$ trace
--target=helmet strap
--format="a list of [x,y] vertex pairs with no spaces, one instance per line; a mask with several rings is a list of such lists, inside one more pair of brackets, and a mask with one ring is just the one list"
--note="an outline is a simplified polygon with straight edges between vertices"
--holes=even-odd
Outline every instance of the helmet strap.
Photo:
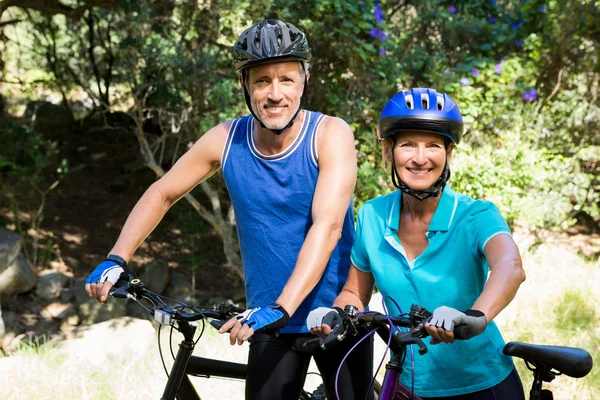
[[393,185],[404,193],[412,196],[421,201],[422,201],[431,197],[435,197],[439,196],[443,189],[451,174],[447,160],[447,158],[441,175],[435,183],[428,189],[421,191],[414,190],[401,181],[396,171],[393,150],[392,153],[392,163],[391,172]]

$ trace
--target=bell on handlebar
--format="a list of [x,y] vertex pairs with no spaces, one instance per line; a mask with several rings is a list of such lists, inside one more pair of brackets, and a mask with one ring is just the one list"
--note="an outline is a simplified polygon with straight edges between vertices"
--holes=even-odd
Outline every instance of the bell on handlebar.
[[145,288],[144,284],[141,280],[136,278],[137,279],[132,279],[128,284],[129,287],[132,293],[133,292],[136,296],[142,294]]

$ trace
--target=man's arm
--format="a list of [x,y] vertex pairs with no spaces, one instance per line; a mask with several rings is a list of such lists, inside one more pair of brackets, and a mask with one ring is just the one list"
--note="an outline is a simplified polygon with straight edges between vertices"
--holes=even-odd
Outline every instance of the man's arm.
[[319,174],[313,200],[312,211],[313,224],[308,233],[300,252],[293,272],[277,301],[291,316],[320,280],[331,255],[341,236],[344,219],[355,188],[357,168],[354,138],[350,128],[346,122],[337,118],[327,117],[318,133]]
[[[485,256],[490,270],[490,274],[483,290],[471,309],[480,311],[484,314],[488,323],[494,319],[514,298],[521,284],[525,279],[525,273],[522,267],[522,260],[517,246],[511,236],[507,234],[498,234],[488,241],[484,250]],[[431,325],[425,325],[432,337],[432,345],[440,342],[449,343],[454,342],[454,333]]]
[[[115,245],[110,252],[128,261],[139,246],[158,224],[171,206],[195,187],[218,170],[230,123],[227,121],[213,128],[204,134],[175,164],[164,176],[150,186],[138,201],[128,217]],[[100,301],[106,303],[108,294],[112,283],[107,282],[103,284],[86,284],[86,292]]]

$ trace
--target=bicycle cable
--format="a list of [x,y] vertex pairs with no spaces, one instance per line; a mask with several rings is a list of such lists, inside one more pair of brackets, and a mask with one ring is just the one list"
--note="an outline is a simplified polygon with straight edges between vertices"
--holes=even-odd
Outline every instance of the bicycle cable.
[[[389,314],[385,305],[384,299],[388,297],[390,301],[392,301],[400,313],[400,315],[407,315],[403,313],[401,308],[395,299],[388,295],[384,297],[382,295],[382,305],[386,315],[387,315],[390,322],[390,335],[394,329],[401,332],[403,331],[400,328],[392,324],[391,323],[391,319],[389,318]],[[411,398],[414,398],[415,372],[415,361],[413,347],[409,345],[409,349],[411,354]],[[401,362],[403,366],[406,359],[407,353],[405,350],[403,357]]]

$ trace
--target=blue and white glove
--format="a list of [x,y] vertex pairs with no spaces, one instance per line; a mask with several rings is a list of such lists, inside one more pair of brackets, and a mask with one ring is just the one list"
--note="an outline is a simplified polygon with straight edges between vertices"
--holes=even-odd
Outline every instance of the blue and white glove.
[[242,325],[246,324],[256,332],[259,331],[275,331],[283,327],[288,324],[290,317],[286,310],[282,306],[277,303],[274,303],[267,306],[249,309],[235,316],[235,317]]
[[133,279],[134,275],[128,266],[126,261],[122,258],[116,255],[110,254],[107,258],[94,269],[85,282],[85,284],[96,284],[110,282],[114,285],[120,280],[128,281]]
[[484,313],[478,310],[469,309],[463,312],[446,306],[441,306],[434,310],[433,314],[429,323],[434,326],[445,329],[445,330],[454,332],[456,327],[457,332],[455,333],[461,339],[469,339],[482,333],[485,329],[487,325],[487,320]]
[[322,324],[328,325],[332,329],[337,326],[341,324],[343,320],[343,310],[337,307],[330,308],[324,307],[320,307],[311,311],[307,317],[306,322],[308,329],[310,330],[314,328],[321,328]]

